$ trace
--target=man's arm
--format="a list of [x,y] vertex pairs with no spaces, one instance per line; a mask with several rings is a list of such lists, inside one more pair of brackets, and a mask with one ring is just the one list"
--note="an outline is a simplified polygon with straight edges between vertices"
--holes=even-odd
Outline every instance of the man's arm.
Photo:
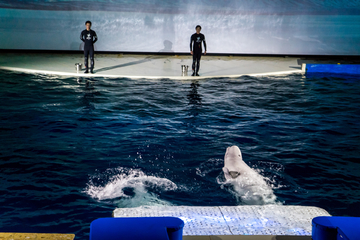
[[94,32],[94,37],[93,35],[94,39],[93,44],[98,40],[98,38],[95,31]]
[[205,55],[207,51],[206,39],[205,41],[205,35],[204,38],[203,42],[205,50]]
[[84,43],[85,41],[83,38],[83,32],[81,32],[80,37],[80,41],[81,39]]
[[191,35],[190,42],[190,52],[192,52],[192,45],[193,39]]

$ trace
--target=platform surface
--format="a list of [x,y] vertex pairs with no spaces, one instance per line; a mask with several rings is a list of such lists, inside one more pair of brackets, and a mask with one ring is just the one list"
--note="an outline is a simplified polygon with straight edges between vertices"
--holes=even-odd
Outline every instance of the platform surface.
[[32,233],[0,233],[0,240],[72,240],[76,237],[75,236],[74,234],[52,234]]
[[311,236],[291,236],[261,235],[255,235],[257,236],[249,235],[230,235],[232,236],[226,235],[220,235],[218,236],[185,236],[184,235],[183,240],[312,240]]
[[[82,54],[33,53],[20,54],[22,53],[0,53],[0,69],[32,73],[37,73],[67,76],[90,77],[100,77],[119,78],[123,77],[130,78],[144,78],[157,79],[161,78],[182,79],[195,78],[190,76],[192,73],[191,67],[192,61],[192,55],[187,56],[147,55],[95,54],[95,65],[94,74],[84,74],[82,70],[78,75],[75,69],[75,63],[83,63],[83,58]],[[258,76],[265,75],[272,75],[300,73],[301,69],[297,62],[297,58],[287,57],[231,57],[203,56],[201,60],[201,64],[199,73],[201,78],[238,77],[244,75]],[[188,76],[182,76],[181,65],[185,65],[189,66]]]
[[262,206],[230,206],[208,207],[174,206],[155,206],[132,208],[119,208],[114,210],[113,217],[140,217],[169,216],[181,218],[185,223],[183,235],[196,236],[225,235],[282,235],[305,236],[311,235],[312,227],[311,222],[314,217],[321,216],[330,216],[328,212],[323,209],[315,207],[294,206],[272,205],[266,205]]

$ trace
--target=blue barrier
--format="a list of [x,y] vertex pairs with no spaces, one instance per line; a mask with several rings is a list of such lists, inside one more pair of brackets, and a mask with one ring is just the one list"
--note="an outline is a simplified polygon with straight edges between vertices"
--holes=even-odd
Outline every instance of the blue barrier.
[[328,73],[341,74],[345,74],[360,75],[360,65],[358,64],[306,64],[306,73]]
[[90,240],[137,240],[145,239],[150,240],[182,240],[182,235],[184,223],[181,219],[173,217],[141,217],[137,218],[103,218],[97,219],[92,222],[90,226]]
[[312,239],[315,240],[360,240],[360,217],[317,217],[312,220]]

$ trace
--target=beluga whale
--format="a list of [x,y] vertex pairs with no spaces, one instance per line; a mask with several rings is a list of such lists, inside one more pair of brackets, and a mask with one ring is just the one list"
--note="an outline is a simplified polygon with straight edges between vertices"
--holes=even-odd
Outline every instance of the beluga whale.
[[253,205],[274,204],[278,204],[276,201],[276,197],[273,192],[272,188],[267,184],[263,177],[258,172],[251,168],[243,161],[241,152],[238,146],[232,146],[227,148],[224,158],[224,165],[223,170],[226,181],[225,184],[230,184],[233,186],[233,190],[229,190],[243,203]]

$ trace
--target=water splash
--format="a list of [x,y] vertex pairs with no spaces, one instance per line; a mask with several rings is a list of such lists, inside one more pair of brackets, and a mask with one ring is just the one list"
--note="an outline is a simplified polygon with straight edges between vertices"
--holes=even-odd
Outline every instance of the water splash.
[[98,200],[113,200],[120,207],[135,207],[147,205],[172,205],[169,202],[159,199],[157,192],[173,191],[178,189],[178,185],[167,179],[154,176],[149,176],[140,170],[138,169],[128,169],[120,167],[119,168],[108,170],[106,174],[101,174],[98,176],[91,177],[85,191],[91,197]]
[[222,189],[225,189],[235,196],[235,197],[239,203],[249,205],[254,205],[277,204],[282,204],[277,201],[277,196],[273,193],[273,189],[266,182],[264,177],[254,172],[255,173],[250,173],[241,175],[235,179],[226,180],[222,172],[217,178],[217,183],[220,184]]

